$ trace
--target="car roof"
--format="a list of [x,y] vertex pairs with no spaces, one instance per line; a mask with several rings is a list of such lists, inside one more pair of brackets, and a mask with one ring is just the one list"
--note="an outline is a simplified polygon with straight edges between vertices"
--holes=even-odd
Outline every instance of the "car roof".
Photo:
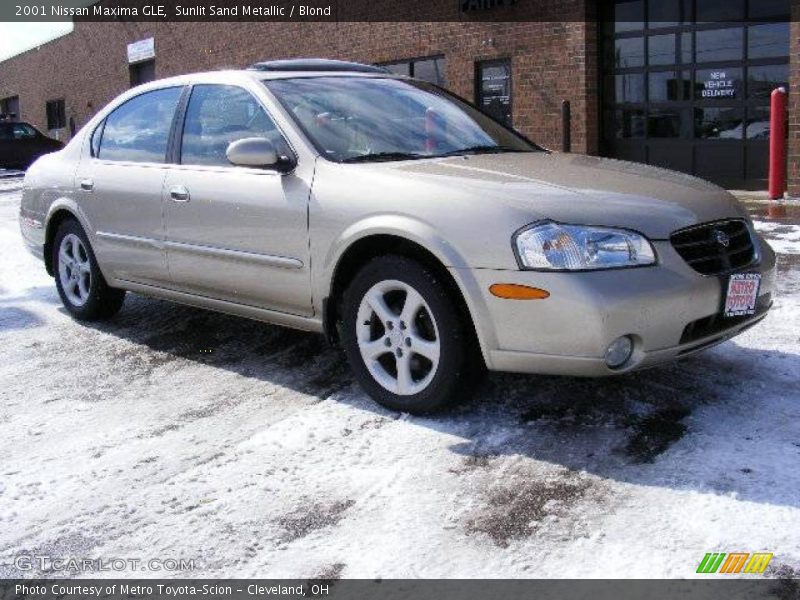
[[242,70],[227,70],[200,72],[161,79],[145,84],[139,87],[164,87],[174,85],[184,85],[199,82],[218,82],[242,80],[262,80],[282,79],[302,77],[350,77],[373,78],[387,78],[408,79],[408,77],[387,72],[328,71],[263,71],[244,69]]
[[393,74],[382,67],[338,60],[318,59],[290,59],[259,62],[247,69],[236,69],[200,72],[176,76],[158,80],[133,88],[141,91],[179,85],[186,85],[196,83],[230,83],[250,80],[263,81],[276,79],[320,77],[352,77],[375,78],[409,79],[406,75]]
[[[237,69],[210,71],[185,74],[152,81],[132,88],[121,94],[97,115],[104,115],[125,102],[138,95],[149,91],[173,87],[200,84],[213,84],[244,85],[248,83],[282,79],[325,77],[388,79],[408,80],[413,78],[403,75],[394,74],[380,68],[356,70],[352,71],[341,68],[322,70],[292,70],[284,68],[280,70]],[[344,61],[326,61],[340,63]]]
[[389,73],[385,67],[367,64],[346,61],[316,58],[304,58],[300,59],[286,59],[258,62],[250,66],[248,70],[267,72],[344,72],[377,73],[384,74]]

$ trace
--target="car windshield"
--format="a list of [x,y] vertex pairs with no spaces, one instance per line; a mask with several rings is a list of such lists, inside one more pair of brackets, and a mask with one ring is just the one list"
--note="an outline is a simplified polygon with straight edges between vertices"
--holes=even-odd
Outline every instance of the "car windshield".
[[424,82],[386,78],[340,77],[311,77],[269,80],[264,83],[302,128],[319,151],[328,159],[340,162],[360,162],[417,159],[461,154],[539,151],[538,147],[463,101],[435,86]]

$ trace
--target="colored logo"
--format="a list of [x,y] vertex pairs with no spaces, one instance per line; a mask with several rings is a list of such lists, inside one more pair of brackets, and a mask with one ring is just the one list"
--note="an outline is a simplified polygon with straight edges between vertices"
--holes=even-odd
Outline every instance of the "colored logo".
[[756,573],[763,573],[769,564],[773,556],[773,553],[757,553],[735,552],[733,553],[706,553],[698,567],[696,572],[706,574],[721,573],[719,574]]

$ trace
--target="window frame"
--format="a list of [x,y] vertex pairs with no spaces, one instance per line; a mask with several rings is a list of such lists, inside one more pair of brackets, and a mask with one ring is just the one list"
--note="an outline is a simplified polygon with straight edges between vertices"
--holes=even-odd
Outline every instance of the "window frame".
[[[178,105],[176,111],[176,119],[173,125],[174,129],[170,147],[168,147],[168,163],[176,167],[197,170],[228,170],[245,171],[259,173],[272,173],[282,175],[292,172],[298,163],[298,154],[282,127],[267,106],[246,86],[236,83],[204,82],[193,82],[185,87],[184,95]],[[274,125],[289,151],[287,158],[292,164],[292,168],[288,170],[282,170],[278,168],[270,168],[248,167],[230,164],[224,165],[194,164],[182,163],[182,152],[183,138],[189,104],[194,88],[200,86],[212,86],[237,88],[247,93],[264,112]]]
[[[150,165],[166,166],[171,163],[171,147],[175,132],[176,120],[187,92],[188,85],[182,84],[175,84],[161,87],[157,87],[144,90],[126,99],[106,112],[100,121],[93,129],[88,138],[89,153],[92,158],[104,163],[121,164]],[[150,93],[161,91],[171,89],[181,89],[174,111],[167,136],[167,143],[163,162],[120,160],[100,157],[100,153],[105,133],[105,128],[108,118],[118,110],[130,102]],[[99,133],[98,144],[96,153],[93,142],[94,137]]]

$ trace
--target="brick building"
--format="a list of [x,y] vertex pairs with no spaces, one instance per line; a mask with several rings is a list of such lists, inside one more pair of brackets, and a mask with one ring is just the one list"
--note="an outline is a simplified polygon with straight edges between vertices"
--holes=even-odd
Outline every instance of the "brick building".
[[656,164],[692,173],[732,187],[764,188],[766,179],[770,91],[781,85],[790,90],[789,147],[790,194],[800,195],[800,27],[800,0],[518,0],[536,4],[547,17],[535,22],[401,22],[397,23],[111,22],[76,22],[74,32],[0,63],[0,112],[11,113],[64,140],[115,95],[138,82],[194,71],[246,66],[256,61],[274,58],[319,56],[386,65],[391,70],[434,81],[488,109],[542,145],[557,149],[562,147],[562,101],[570,102],[572,150]]

